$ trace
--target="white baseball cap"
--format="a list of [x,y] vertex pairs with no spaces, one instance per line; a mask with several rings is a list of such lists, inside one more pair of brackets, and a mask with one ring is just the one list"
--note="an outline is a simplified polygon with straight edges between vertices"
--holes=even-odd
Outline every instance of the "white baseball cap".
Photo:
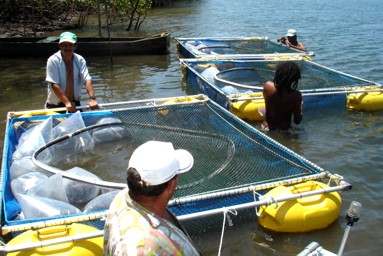
[[286,36],[288,37],[292,37],[297,35],[297,31],[294,29],[289,29],[287,32]]
[[149,185],[157,185],[162,184],[168,181],[178,174],[187,172],[192,168],[194,161],[193,157],[187,150],[181,149],[174,150],[172,143],[168,142],[154,141],[148,141],[137,148],[133,153],[129,162],[129,167],[135,168],[141,176],[141,180],[146,182]]

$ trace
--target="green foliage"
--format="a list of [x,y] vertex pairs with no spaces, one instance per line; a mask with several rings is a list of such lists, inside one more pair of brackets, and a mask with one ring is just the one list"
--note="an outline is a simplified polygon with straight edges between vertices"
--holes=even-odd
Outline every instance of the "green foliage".
[[63,0],[5,0],[0,2],[0,22],[4,22],[19,23],[36,31],[41,31],[49,29],[55,30],[57,25],[64,26],[69,24],[74,25],[74,21],[78,21],[77,27],[83,26],[86,21],[86,17],[90,14],[97,14],[99,2],[102,9],[100,15],[105,17],[108,15],[107,19],[110,25],[114,22],[121,22],[127,24],[127,30],[138,30],[145,19],[149,10],[152,8],[152,0]]
[[119,20],[124,23],[127,22],[128,24],[127,30],[139,30],[142,23],[145,19],[148,12],[152,6],[152,0],[111,0],[107,2],[109,2],[110,18],[111,22]]
[[12,22],[23,21],[32,21],[39,22],[48,20],[53,19],[69,19],[74,15],[89,10],[90,4],[91,2],[94,6],[93,1],[89,0],[71,0],[67,1],[51,0],[7,0],[1,2],[0,7],[0,16],[1,20],[6,21]]

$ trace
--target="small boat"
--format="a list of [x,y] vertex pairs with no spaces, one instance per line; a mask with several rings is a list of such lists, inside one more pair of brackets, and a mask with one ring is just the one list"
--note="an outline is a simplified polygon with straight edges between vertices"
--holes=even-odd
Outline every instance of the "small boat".
[[[304,57],[294,56],[269,56],[262,59],[239,59],[235,60],[227,59],[181,59],[182,72],[186,75],[187,83],[190,88],[192,93],[203,93],[223,107],[242,119],[250,121],[262,121],[265,107],[262,92],[264,82],[273,80],[276,67],[281,61],[295,61],[300,65],[301,71],[301,79],[297,88],[303,93],[304,109],[321,109],[327,107],[341,106],[346,108],[347,96],[352,93],[362,92],[363,93],[382,92],[382,88],[382,85],[335,70],[305,59]],[[348,106],[354,106],[357,104],[352,104],[350,99]],[[382,104],[380,103],[376,106],[382,108]],[[383,97],[382,93],[376,96],[377,97]],[[375,99],[374,102],[380,102],[380,100]]]
[[[136,55],[167,54],[170,46],[170,32],[165,32],[163,33],[146,37],[112,37],[111,39],[103,37],[79,37],[77,44],[76,53],[85,56],[99,56],[120,55]],[[44,38],[40,37],[28,38],[0,38],[0,57],[9,57],[13,58],[18,57],[48,57],[59,50],[58,45],[59,37],[52,37]]]
[[314,52],[306,52],[287,47],[283,44],[274,42],[266,37],[211,37],[189,38],[175,38],[177,45],[177,49],[181,58],[210,58],[221,59],[225,58],[234,59],[250,59],[263,58],[264,56],[277,55],[289,56],[294,55],[310,57],[315,55]]
[[[99,251],[103,242],[92,238],[103,236],[103,220],[115,191],[126,187],[125,170],[133,150],[148,140],[171,141],[176,148],[184,148],[194,156],[194,168],[180,179],[173,198],[169,203],[169,207],[178,217],[192,236],[197,236],[202,232],[213,231],[222,228],[222,214],[238,211],[238,217],[230,216],[236,222],[255,221],[255,207],[318,194],[327,194],[330,190],[337,191],[347,190],[352,187],[340,176],[329,172],[280,144],[233,115],[203,94],[196,95],[100,104],[100,109],[92,111],[84,107],[80,107],[83,111],[70,114],[58,114],[49,109],[9,112],[7,117],[1,170],[2,196],[1,204],[2,234],[8,244],[0,246],[0,252],[29,251],[25,255],[32,255],[31,249],[38,252],[43,248],[47,251],[55,250],[77,252],[74,247],[82,245],[79,241],[86,239],[86,252]],[[263,198],[257,197],[278,186],[299,184],[312,180],[327,180],[332,187],[313,191],[302,191],[298,194],[281,194]],[[114,172],[106,172],[107,168],[112,168]],[[78,226],[72,224],[86,224]]]

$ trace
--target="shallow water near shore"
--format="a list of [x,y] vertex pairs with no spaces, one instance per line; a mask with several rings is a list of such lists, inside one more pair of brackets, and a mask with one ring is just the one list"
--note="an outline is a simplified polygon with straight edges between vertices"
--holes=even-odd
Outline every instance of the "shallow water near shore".
[[[381,14],[383,2],[378,0],[303,1],[305,0],[289,1],[244,0],[236,2],[227,0],[202,0],[177,3],[169,7],[153,10],[141,28],[141,34],[149,35],[165,31],[171,32],[172,37],[247,36],[266,36],[274,40],[291,28],[298,30],[298,39],[303,42],[309,51],[314,51],[316,55],[312,61],[337,70],[379,83],[383,83],[383,53],[380,46],[383,39],[383,18]],[[382,195],[383,180],[380,178],[383,167],[383,111],[369,112],[357,112],[347,111],[345,106],[340,108],[312,110],[305,112],[302,123],[287,134],[268,132],[269,136],[326,170],[341,175],[354,186],[352,190],[343,192],[343,206],[339,220],[326,229],[302,234],[284,234],[267,231],[258,226],[256,221],[243,225],[234,222],[234,226],[226,228],[221,255],[295,255],[301,251],[312,241],[317,241],[325,248],[336,253],[339,247],[346,225],[345,214],[352,199],[361,202],[363,206],[360,219],[352,228],[343,255],[380,255],[383,248],[382,241],[383,233],[381,229],[383,221],[379,199]],[[112,70],[109,57],[95,58],[91,56],[85,56],[92,76],[97,97],[100,103],[184,95],[189,94],[188,87],[181,70],[174,40],[172,40],[169,55],[159,56],[142,56],[114,57]],[[46,98],[45,71],[45,59],[0,59],[0,112],[1,118],[0,130],[4,135],[6,114],[9,111],[36,109],[42,108]],[[217,255],[221,231],[194,238],[204,255]],[[96,26],[91,26],[76,32],[78,36],[95,35],[99,32]],[[113,27],[112,34],[125,35],[134,33],[121,32],[121,28]],[[260,127],[259,123],[252,123],[256,128]]]

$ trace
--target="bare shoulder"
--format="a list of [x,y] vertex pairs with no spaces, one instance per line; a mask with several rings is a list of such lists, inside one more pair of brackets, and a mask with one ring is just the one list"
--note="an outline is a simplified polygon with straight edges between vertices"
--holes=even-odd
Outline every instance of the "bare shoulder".
[[275,93],[276,90],[274,82],[270,81],[268,81],[264,83],[263,90],[263,95],[266,99],[267,98]]
[[268,91],[275,90],[275,86],[274,82],[270,81],[266,81],[263,86],[263,90],[266,91]]
[[289,93],[290,97],[291,97],[297,100],[302,100],[302,93],[298,90],[294,90]]

